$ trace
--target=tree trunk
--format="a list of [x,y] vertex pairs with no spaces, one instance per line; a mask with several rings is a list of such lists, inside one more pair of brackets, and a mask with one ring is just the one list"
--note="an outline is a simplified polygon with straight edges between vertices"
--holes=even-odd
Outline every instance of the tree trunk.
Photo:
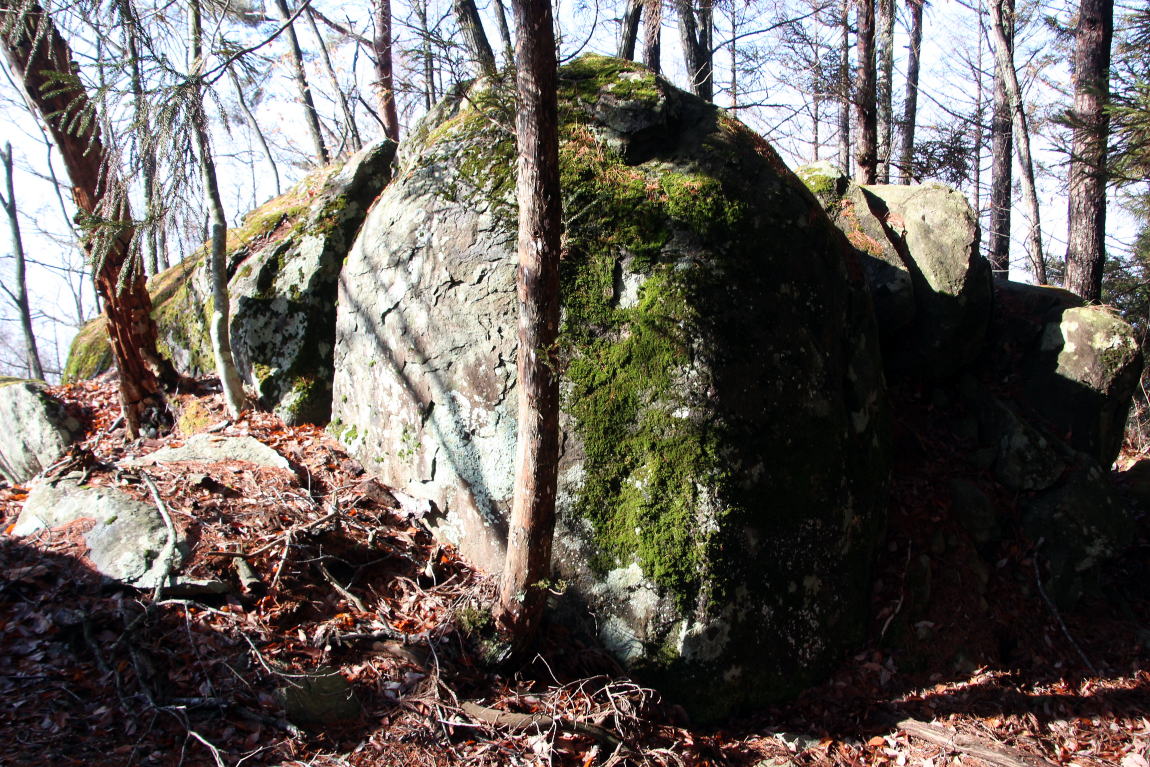
[[[226,405],[231,415],[236,418],[244,408],[245,396],[231,351],[229,324],[230,304],[227,281],[226,256],[226,241],[227,225],[220,194],[203,105],[202,84],[196,72],[191,83],[191,109],[192,137],[196,148],[208,203],[211,228],[209,263],[212,288],[213,308],[210,331],[214,357]],[[202,31],[199,0],[192,0],[189,10],[192,61],[200,61],[202,57]]]
[[875,184],[877,176],[877,141],[876,84],[875,78],[876,70],[874,39],[875,35],[875,0],[859,0],[857,22],[857,88],[854,101],[856,121],[858,133],[856,151],[856,178],[860,184]]
[[684,53],[687,72],[690,79],[692,92],[709,102],[713,99],[713,74],[709,35],[706,27],[710,15],[701,8],[699,14],[703,20],[703,24],[697,23],[692,0],[675,0],[676,10],[678,14],[681,42]]
[[485,77],[495,79],[497,74],[497,65],[474,0],[454,0],[454,8],[457,19],[468,49],[479,66],[480,74]]
[[13,157],[11,144],[7,143],[0,153],[0,162],[3,166],[5,175],[6,196],[0,196],[0,201],[8,218],[11,236],[14,262],[14,285],[12,290],[0,285],[16,305],[20,320],[25,346],[25,362],[31,378],[44,380],[44,375],[32,323],[30,304],[27,291],[26,264],[14,187]]
[[283,22],[287,24],[285,31],[292,65],[292,74],[295,79],[305,114],[305,120],[314,145],[315,154],[322,165],[330,163],[330,157],[324,141],[317,110],[314,103],[304,67],[303,54],[293,25],[289,21],[291,13],[286,0],[275,0],[275,6]]
[[630,60],[635,60],[635,54],[642,9],[644,5],[644,0],[628,0],[628,4],[621,21],[620,42],[618,54],[619,58]]
[[[130,245],[133,234],[129,207],[103,144],[98,119],[74,119],[79,115],[93,115],[94,109],[85,92],[76,85],[78,78],[70,47],[57,30],[49,15],[34,1],[0,0],[0,12],[12,16],[22,13],[21,22],[6,30],[4,50],[28,97],[45,124],[63,160],[72,184],[74,202],[91,227],[84,246],[92,260],[97,293],[103,301],[111,349],[118,368],[121,406],[128,438],[136,438],[143,423],[163,428],[171,421],[157,375],[176,376],[169,362],[160,356],[156,347],[157,330],[150,315],[152,303],[145,287],[143,271],[133,261]],[[60,73],[71,77],[62,82]]]
[[893,104],[894,44],[895,7],[894,0],[878,0],[877,17],[878,30],[877,43],[878,66],[876,92],[877,101],[878,163],[878,182],[884,184],[889,183],[893,132]]
[[354,114],[350,106],[346,95],[341,88],[329,51],[312,13],[305,12],[308,22],[316,41],[324,66],[325,71],[332,86],[333,92],[342,112],[352,150],[357,151],[362,148],[363,143]]
[[913,176],[912,172],[914,141],[917,116],[917,104],[921,58],[921,49],[924,0],[908,0],[909,9],[911,14],[911,36],[907,67],[907,74],[900,153],[901,179],[904,184],[912,184]]
[[1075,46],[1073,76],[1075,95],[1074,108],[1070,118],[1072,137],[1069,171],[1068,242],[1066,257],[1065,287],[1089,301],[1100,301],[1105,254],[1106,174],[1107,134],[1110,121],[1105,107],[1109,99],[1109,73],[1113,32],[1113,0],[1081,0]]
[[417,30],[420,36],[420,42],[419,53],[423,71],[424,87],[425,110],[430,110],[437,97],[435,86],[435,62],[431,48],[431,35],[429,27],[427,12],[427,0],[415,0],[412,7],[416,15],[418,25]]
[[375,34],[373,41],[377,79],[376,84],[380,109],[380,116],[383,123],[385,137],[394,141],[399,142],[400,132],[394,86],[391,0],[375,0]]
[[[988,244],[988,256],[994,273],[1004,278],[1009,274],[1013,170],[1013,139],[1010,100],[1008,95],[1005,74],[998,64],[999,56],[995,53],[994,100],[991,127],[991,142],[992,166]],[[1013,55],[1014,15],[1014,0],[990,0],[991,4],[1000,3],[999,16],[1003,19],[1002,28],[1006,46],[1011,60]]]
[[849,60],[850,42],[850,19],[849,14],[850,0],[842,0],[840,16],[840,24],[842,37],[839,52],[839,75],[838,79],[839,93],[839,153],[838,160],[841,171],[849,173],[850,168],[851,124],[851,84]]
[[662,12],[662,0],[644,0],[644,45],[643,64],[657,74],[661,72],[661,34]]
[[511,37],[505,6],[502,0],[492,0],[496,11],[496,19],[497,27],[504,50],[505,65],[511,68],[514,64],[514,44]]
[[141,248],[146,269],[149,275],[158,274],[161,269],[161,261],[166,269],[168,259],[159,252],[157,233],[162,217],[157,198],[158,193],[156,174],[158,163],[154,134],[148,111],[147,95],[144,87],[138,42],[140,31],[137,17],[129,0],[120,0],[117,6],[123,25],[124,38],[128,56],[129,74],[133,100],[134,122],[132,129],[136,135],[139,149],[145,213],[143,228],[144,241]]
[[1009,21],[1005,18],[1005,1],[1001,4],[996,0],[991,1],[992,32],[995,43],[996,65],[1003,75],[1012,118],[1014,139],[1021,168],[1023,193],[1028,205],[1031,219],[1031,226],[1028,236],[1028,246],[1036,280],[1041,284],[1047,284],[1045,260],[1042,247],[1039,205],[1036,191],[1027,122],[1021,92],[1013,62],[1012,46],[1005,32],[1008,23],[1013,28],[1013,15]]
[[519,209],[517,290],[519,302],[517,369],[518,417],[515,486],[509,527],[507,553],[496,610],[497,623],[511,642],[513,654],[522,651],[530,642],[538,626],[548,593],[544,581],[549,576],[557,481],[559,389],[555,352],[560,316],[559,275],[560,242],[562,230],[558,144],[557,65],[550,0],[512,0],[517,26],[516,70],[518,105],[516,119]]

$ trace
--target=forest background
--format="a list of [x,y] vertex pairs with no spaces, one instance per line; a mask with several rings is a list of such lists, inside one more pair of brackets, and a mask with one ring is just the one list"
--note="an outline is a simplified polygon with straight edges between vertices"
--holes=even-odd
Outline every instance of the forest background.
[[[994,2],[1013,30],[1013,54],[1034,161],[1036,205],[1024,206],[1024,168],[1015,157],[1009,174],[992,160],[995,133],[1004,131],[1002,107],[995,109],[996,75],[992,8],[982,2],[897,0],[670,0],[568,0],[556,6],[560,62],[586,52],[625,54],[656,64],[677,86],[699,89],[696,60],[703,49],[713,55],[712,99],[767,137],[792,168],[823,159],[852,170],[861,152],[855,115],[862,103],[859,13],[875,7],[878,181],[940,181],[962,190],[980,215],[984,255],[1007,245],[1010,278],[1061,284],[1067,241],[1068,178],[1074,117],[1073,57],[1080,4],[1075,0]],[[181,261],[210,239],[210,214],[182,104],[191,74],[201,74],[224,209],[230,224],[313,169],[383,135],[390,119],[380,91],[382,50],[389,49],[397,127],[401,138],[438,98],[483,69],[468,10],[474,8],[497,67],[509,66],[513,36],[501,0],[419,0],[354,4],[273,0],[263,7],[248,0],[203,3],[203,55],[192,56],[187,2],[79,1],[45,4],[72,49],[81,83],[97,108],[75,120],[97,119],[121,177],[129,180],[139,266],[150,274]],[[24,301],[45,379],[57,381],[75,330],[98,312],[83,234],[60,158],[5,61],[0,85],[4,178],[0,179],[8,236],[0,255],[0,375],[36,375],[20,313]],[[1146,344],[1150,299],[1150,182],[1146,171],[1150,122],[1150,7],[1138,1],[1114,4],[1104,300],[1119,306]],[[917,25],[921,43],[917,79],[913,54]],[[635,41],[625,31],[642,26]]]

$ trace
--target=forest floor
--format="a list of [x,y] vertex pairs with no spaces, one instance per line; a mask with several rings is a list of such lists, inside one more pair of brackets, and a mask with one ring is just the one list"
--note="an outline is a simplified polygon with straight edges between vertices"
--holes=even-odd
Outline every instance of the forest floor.
[[[288,458],[293,470],[266,469],[240,462],[158,464],[128,471],[117,462],[184,440],[185,434],[124,443],[112,383],[86,382],[54,390],[87,423],[87,437],[53,473],[82,470],[93,485],[115,486],[151,504],[141,470],[156,484],[168,514],[192,544],[185,574],[230,582],[231,593],[190,600],[104,585],[85,559],[82,523],[24,538],[9,536],[27,489],[0,486],[0,765],[607,765],[1005,765],[1150,766],[1150,646],[1146,519],[1127,556],[1109,569],[1103,594],[1061,614],[1036,589],[1034,554],[1022,543],[1003,545],[996,566],[972,579],[963,558],[940,553],[937,533],[950,525],[936,487],[956,457],[921,433],[914,407],[895,431],[903,438],[887,538],[874,589],[870,641],[827,681],[793,701],[711,728],[692,726],[681,709],[628,677],[593,642],[548,625],[534,660],[519,669],[496,671],[478,665],[468,628],[495,587],[421,527],[419,504],[374,482],[321,428],[288,428],[272,415],[251,412],[229,421],[217,395],[175,397],[184,429],[255,437]],[[351,685],[361,710],[341,723],[301,728],[287,721],[279,692],[318,669],[336,669]],[[914,564],[933,557],[931,600],[915,603]],[[252,571],[241,586],[232,552],[242,552]]]

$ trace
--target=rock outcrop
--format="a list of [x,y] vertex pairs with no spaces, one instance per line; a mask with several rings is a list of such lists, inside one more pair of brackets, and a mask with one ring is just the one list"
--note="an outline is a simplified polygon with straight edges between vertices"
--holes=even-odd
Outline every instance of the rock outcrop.
[[24,484],[61,456],[78,432],[80,425],[77,420],[66,413],[62,405],[44,390],[43,382],[14,379],[0,379],[0,420],[5,426],[0,432],[0,473],[12,484]]
[[[313,173],[289,192],[250,213],[239,228],[229,231],[229,292],[231,299],[230,332],[233,352],[241,378],[258,392],[262,405],[272,409],[288,423],[326,423],[330,415],[332,363],[337,285],[342,262],[371,202],[389,181],[396,144],[385,141],[369,146],[345,162]],[[170,355],[182,372],[194,375],[215,372],[208,332],[211,312],[210,280],[201,254],[157,276],[150,284],[162,350]],[[90,324],[78,337],[71,352],[66,379],[87,378],[109,367],[102,320]]]
[[[556,567],[571,584],[570,596],[595,610],[604,641],[627,663],[645,671],[704,719],[793,693],[822,673],[861,635],[872,549],[882,530],[886,468],[885,398],[871,307],[853,250],[764,140],[730,117],[629,62],[587,56],[562,70],[563,163],[567,247],[563,264],[563,430]],[[505,126],[510,97],[480,87],[438,109],[402,148],[399,174],[373,207],[344,268],[339,299],[333,429],[385,481],[436,501],[439,531],[488,569],[499,569],[511,491],[515,425],[515,273],[514,139]]]

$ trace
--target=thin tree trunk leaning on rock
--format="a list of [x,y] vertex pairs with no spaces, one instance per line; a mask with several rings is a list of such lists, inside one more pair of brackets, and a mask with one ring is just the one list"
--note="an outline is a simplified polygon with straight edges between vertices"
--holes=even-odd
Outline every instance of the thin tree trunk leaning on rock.
[[230,306],[226,265],[226,240],[227,228],[203,106],[202,84],[199,78],[203,66],[202,51],[202,30],[199,0],[192,0],[189,10],[192,66],[190,96],[190,117],[193,141],[197,152],[211,219],[211,232],[209,262],[212,286],[213,308],[210,330],[214,358],[226,404],[230,414],[236,418],[244,408],[246,399],[234,361],[230,344],[229,320]]
[[1039,206],[1036,191],[1028,128],[1021,91],[1013,61],[1012,47],[1005,31],[1007,22],[1013,26],[1014,19],[1004,19],[1003,4],[998,0],[990,2],[991,24],[997,67],[1003,76],[1011,111],[1015,145],[1022,172],[1021,180],[1031,219],[1031,225],[1027,240],[1036,280],[1040,284],[1047,284],[1047,276],[1042,244]]
[[[134,231],[129,207],[101,138],[99,120],[94,118],[95,108],[77,80],[61,80],[61,76],[75,76],[77,72],[70,47],[49,16],[37,3],[0,0],[0,30],[6,55],[61,154],[73,188],[73,198],[90,232],[84,245],[92,261],[97,293],[103,302],[110,344],[120,375],[120,397],[128,438],[136,438],[145,419],[163,426],[170,418],[160,386],[160,375],[175,384],[179,378],[169,362],[160,356],[156,346],[157,332],[142,269],[136,264],[130,247]],[[82,115],[92,119],[74,119]]]
[[550,0],[512,0],[517,29],[516,53],[518,174],[517,189],[519,202],[517,291],[519,304],[517,368],[518,414],[515,486],[508,529],[507,553],[495,612],[496,624],[510,642],[513,656],[527,648],[536,632],[548,593],[544,582],[549,574],[557,488],[559,388],[554,356],[560,316],[559,275],[561,208],[558,145],[557,66]]

